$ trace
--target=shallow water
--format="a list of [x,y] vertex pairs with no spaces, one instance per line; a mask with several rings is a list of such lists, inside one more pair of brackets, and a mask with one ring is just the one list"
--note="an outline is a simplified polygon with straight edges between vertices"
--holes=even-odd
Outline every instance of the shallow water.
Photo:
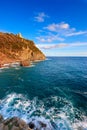
[[30,67],[18,67],[5,69],[1,69],[0,72],[0,112],[5,118],[9,117],[18,116],[25,120],[25,121],[30,122],[32,121],[35,125],[37,127],[42,130],[43,130],[40,125],[40,121],[45,123],[46,124],[46,129],[44,128],[46,130],[78,130],[80,129],[87,130],[87,58],[85,57],[48,57],[47,60],[40,62],[36,62]]

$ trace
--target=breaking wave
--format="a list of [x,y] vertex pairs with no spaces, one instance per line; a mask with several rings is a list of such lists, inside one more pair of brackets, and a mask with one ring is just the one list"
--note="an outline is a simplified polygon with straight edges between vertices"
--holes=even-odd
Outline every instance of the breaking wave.
[[[79,130],[79,129],[83,130],[87,130],[87,117],[77,109],[73,107],[72,103],[65,99],[57,96],[53,96],[48,98],[43,99],[43,101],[42,101],[37,98],[32,99],[34,100],[29,100],[28,97],[25,96],[21,94],[12,93],[12,94],[7,95],[5,98],[0,101],[0,114],[2,114],[3,115],[5,119],[10,117],[17,116],[21,118],[27,122],[27,123],[32,122],[34,123],[35,127],[36,128],[40,129],[41,127],[41,122],[42,122],[46,125],[46,129],[44,130]],[[42,128],[41,130],[43,130]]]

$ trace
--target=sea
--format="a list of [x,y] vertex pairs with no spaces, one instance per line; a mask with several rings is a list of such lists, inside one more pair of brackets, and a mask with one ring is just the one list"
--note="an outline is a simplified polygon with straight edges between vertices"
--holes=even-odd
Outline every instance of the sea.
[[[34,123],[34,130],[38,129],[39,130],[87,130],[87,57],[47,57],[45,61],[38,61],[34,62],[31,66],[27,67],[21,67],[17,66],[8,68],[4,68],[0,69],[0,114],[2,114],[3,115],[5,119],[16,116],[19,117],[27,122],[27,123],[32,122]],[[41,122],[43,123],[42,127],[40,126]]]

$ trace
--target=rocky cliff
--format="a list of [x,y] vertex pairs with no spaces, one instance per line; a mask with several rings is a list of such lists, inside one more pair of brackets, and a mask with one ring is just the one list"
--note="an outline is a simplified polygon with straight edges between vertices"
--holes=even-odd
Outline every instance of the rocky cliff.
[[31,60],[29,61],[41,60],[45,60],[45,56],[35,45],[33,41],[25,39],[21,37],[19,36],[21,35],[17,35],[6,33],[1,33],[0,31],[0,65],[3,64],[9,63],[17,61],[24,61]]

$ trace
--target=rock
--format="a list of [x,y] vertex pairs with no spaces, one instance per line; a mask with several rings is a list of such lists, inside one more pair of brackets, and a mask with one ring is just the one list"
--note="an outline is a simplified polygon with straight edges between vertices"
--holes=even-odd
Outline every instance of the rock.
[[21,61],[20,64],[20,66],[29,66],[30,64],[31,63],[27,60],[23,61]]
[[11,130],[19,130],[21,129],[15,126],[13,126]]
[[9,130],[9,128],[6,124],[3,128],[3,130]]
[[0,65],[0,69],[2,67],[1,63]]
[[[4,121],[3,116],[0,115],[0,116],[2,120],[2,122],[0,122],[0,130],[31,130],[31,128],[27,125],[29,124],[25,124],[27,123],[21,119],[17,117],[9,118],[5,120]],[[32,128],[32,130],[33,130],[33,129]]]
[[34,129],[35,126],[34,123],[31,122],[28,124],[31,129]]
[[84,128],[80,127],[79,126],[77,130],[87,130]]
[[27,129],[28,127],[29,126],[25,123],[27,122],[25,122],[21,119],[18,120],[19,128],[23,129],[21,128]]
[[42,125],[40,126],[45,128],[47,125],[44,123],[40,121],[39,120],[39,124]]
[[4,130],[3,127],[4,129],[4,124],[2,122],[0,125],[0,130]]
[[9,119],[8,117],[7,119],[3,121],[4,125],[8,125],[11,121],[12,123],[13,118]]
[[[33,41],[22,38],[21,34],[20,33],[17,35],[15,35],[11,33],[12,34],[8,33],[1,33],[0,31],[0,66],[4,64],[16,62],[14,61],[24,61],[28,60],[32,61],[39,60],[45,60],[46,57],[45,56],[35,45]],[[24,63],[23,62],[24,66],[29,63]]]
[[3,117],[4,116],[0,115],[0,124],[3,120]]

